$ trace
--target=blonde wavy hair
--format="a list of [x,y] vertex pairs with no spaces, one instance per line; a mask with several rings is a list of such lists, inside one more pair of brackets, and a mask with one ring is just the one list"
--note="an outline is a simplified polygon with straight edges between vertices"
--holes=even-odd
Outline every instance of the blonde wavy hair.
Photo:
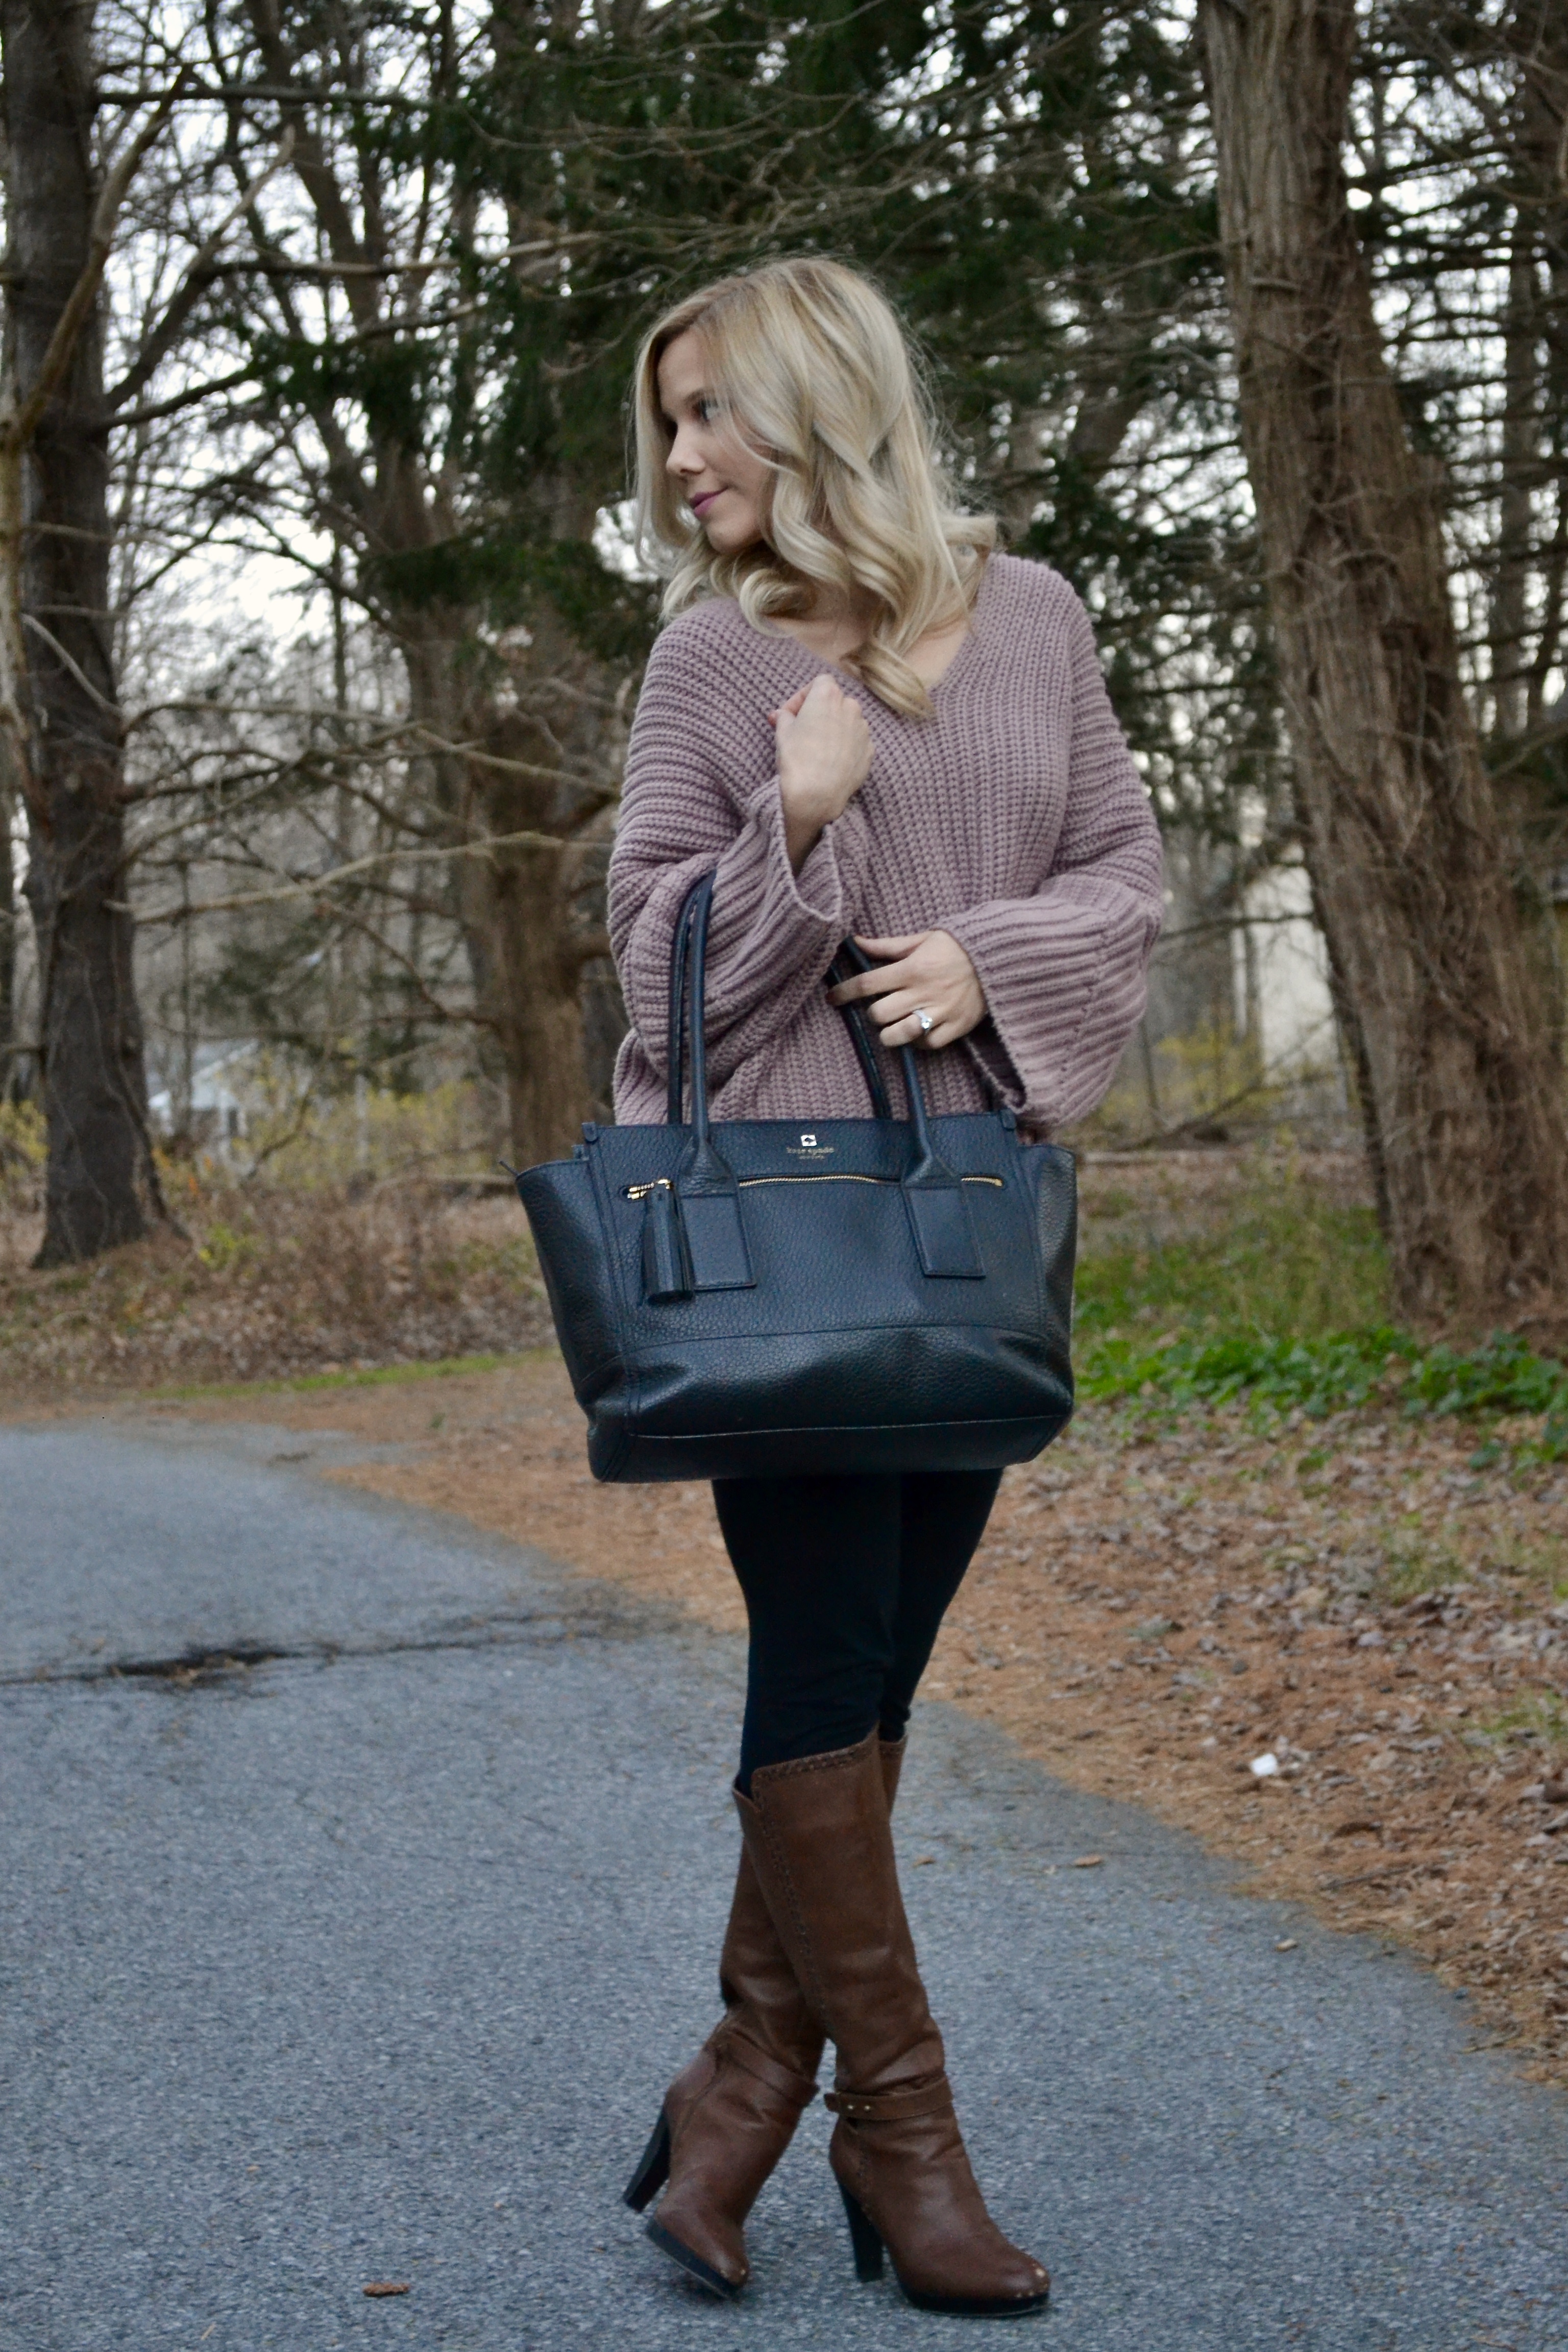
[[[720,280],[672,306],[644,338],[634,379],[638,551],[667,583],[662,604],[667,618],[706,595],[731,595],[754,626],[808,614],[822,587],[854,595],[874,612],[868,635],[844,661],[885,704],[912,718],[931,715],[931,695],[906,658],[921,638],[970,613],[996,532],[994,518],[962,511],[939,459],[934,412],[898,319],[884,295],[861,273],[831,260],[797,257]],[[710,367],[710,389],[769,466],[771,478],[762,541],[728,557],[712,551],[666,468],[673,436],[658,401],[658,369],[665,350],[689,330],[700,332]]]

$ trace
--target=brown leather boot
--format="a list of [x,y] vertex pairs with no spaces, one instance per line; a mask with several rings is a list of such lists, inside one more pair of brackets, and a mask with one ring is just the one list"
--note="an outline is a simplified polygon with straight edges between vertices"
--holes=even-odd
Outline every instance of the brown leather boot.
[[921,2309],[963,2315],[1017,2315],[1044,2306],[1050,2284],[1045,2269],[1008,2242],[992,2221],[971,2169],[953,2110],[942,2040],[929,2010],[899,1888],[882,1780],[872,1738],[851,1748],[762,1769],[752,1775],[751,1800],[737,1799],[748,1849],[803,1993],[837,2047],[837,2087],[826,2102],[838,2116],[829,2153],[848,2216],[858,2276],[879,2277],[885,2244],[904,2294]]
[[[646,2228],[652,2242],[713,2293],[730,2299],[739,2294],[750,2276],[742,2225],[762,2188],[780,2159],[816,2090],[825,2033],[803,1997],[763,1897],[750,1853],[743,1843],[719,1972],[726,2012],[707,2042],[669,2087],[651,2137],[624,2197],[628,2206],[641,2212],[668,2179],[670,2186]],[[888,1811],[896,1797],[906,1742],[875,1741]]]

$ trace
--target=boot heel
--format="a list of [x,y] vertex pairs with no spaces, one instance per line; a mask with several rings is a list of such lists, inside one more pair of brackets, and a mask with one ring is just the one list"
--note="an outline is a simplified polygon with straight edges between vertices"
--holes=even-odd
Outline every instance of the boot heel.
[[662,2107],[658,2121],[637,2168],[623,2195],[623,2202],[635,2212],[642,2212],[667,2182],[670,2168],[670,2132],[667,2116]]
[[839,2186],[849,2230],[858,2279],[861,2283],[875,2283],[883,2275],[883,2245],[881,2237],[857,2200],[840,2181]]

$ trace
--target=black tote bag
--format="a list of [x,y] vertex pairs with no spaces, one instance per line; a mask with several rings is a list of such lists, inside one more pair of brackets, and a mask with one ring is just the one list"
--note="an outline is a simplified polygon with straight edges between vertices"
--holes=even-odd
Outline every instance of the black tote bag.
[[[596,1479],[631,1483],[785,1475],[994,1468],[1033,1457],[1060,1432],[1073,1409],[1069,1342],[1077,1168],[1065,1149],[1022,1144],[1008,1109],[932,1118],[925,1109],[915,1052],[901,1053],[909,1118],[893,1118],[863,1019],[849,1024],[878,1115],[868,1118],[710,1123],[703,1030],[707,935],[714,877],[709,874],[689,893],[676,927],[671,969],[668,1124],[585,1129],[574,1157],[517,1174],[567,1369],[588,1423],[589,1464]],[[690,1118],[682,1096],[689,999]]]

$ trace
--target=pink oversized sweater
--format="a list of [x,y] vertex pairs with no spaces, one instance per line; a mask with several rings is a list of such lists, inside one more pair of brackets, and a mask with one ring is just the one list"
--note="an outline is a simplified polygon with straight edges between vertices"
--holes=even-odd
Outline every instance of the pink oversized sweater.
[[609,875],[610,934],[632,1024],[616,1067],[616,1118],[624,1123],[663,1123],[668,975],[675,914],[692,881],[714,868],[706,1027],[713,1116],[723,1119],[868,1117],[871,1106],[844,1019],[827,1002],[823,980],[842,939],[946,929],[968,951],[984,990],[989,1016],[967,1040],[921,1060],[929,1104],[942,1114],[1006,1101],[1032,1137],[1086,1114],[1101,1097],[1144,1004],[1146,968],[1162,916],[1162,849],[1151,805],[1109,703],[1085,607],[1059,574],[1033,562],[994,555],[983,576],[971,633],[933,690],[934,717],[922,721],[897,714],[846,673],[833,673],[866,710],[875,750],[868,782],[794,875],[785,845],[770,711],[828,665],[792,636],[753,629],[731,599],[708,600],[674,619],[655,643],[632,732],[623,806]]

